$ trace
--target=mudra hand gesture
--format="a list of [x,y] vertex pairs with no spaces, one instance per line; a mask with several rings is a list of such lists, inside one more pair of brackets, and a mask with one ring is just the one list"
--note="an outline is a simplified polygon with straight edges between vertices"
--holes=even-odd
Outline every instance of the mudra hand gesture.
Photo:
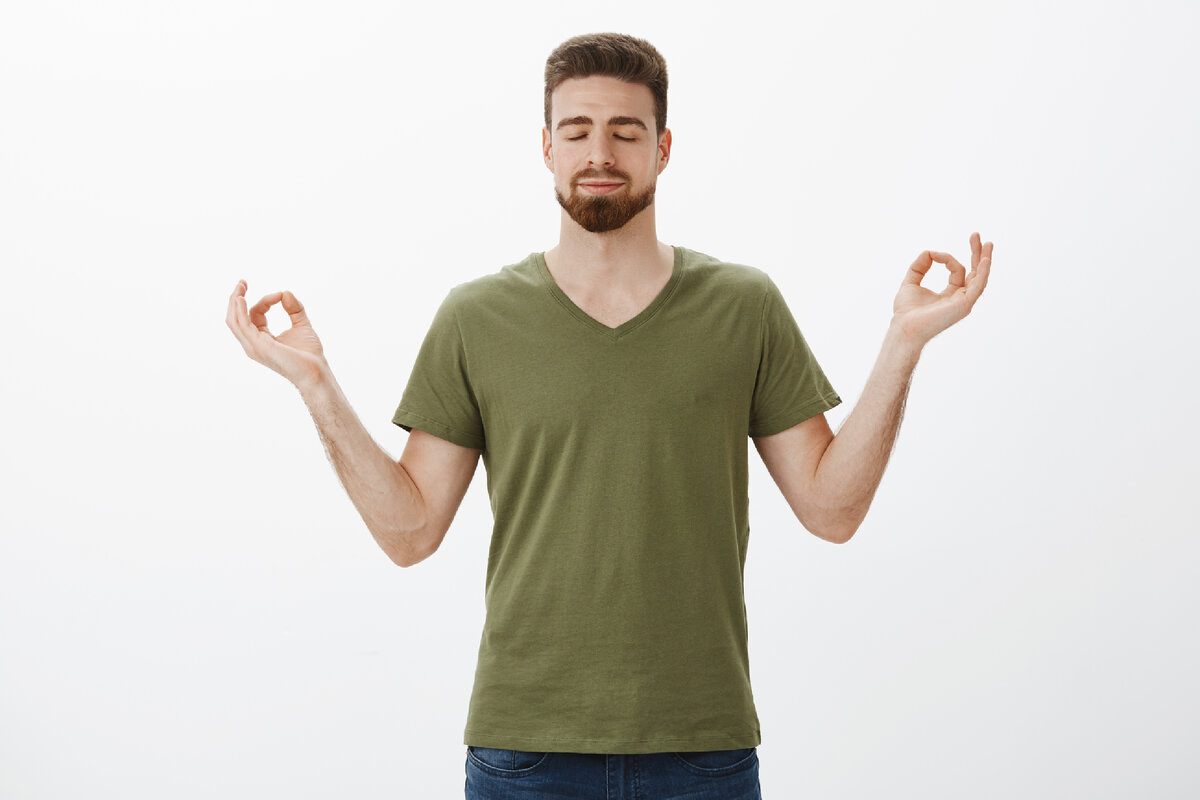
[[[976,231],[970,238],[972,256],[970,274],[951,254],[934,251],[923,251],[912,264],[895,299],[892,324],[900,330],[908,340],[918,347],[922,346],[939,333],[967,316],[986,286],[990,271],[993,243],[981,244],[980,236]],[[945,264],[950,271],[949,282],[945,289],[938,293],[922,287],[921,282],[935,261]]]
[[[248,356],[282,375],[301,389],[318,380],[328,368],[320,341],[310,323],[300,301],[290,291],[276,292],[264,296],[254,306],[247,309],[245,294],[247,287],[246,281],[239,281],[230,297],[226,321]],[[280,302],[291,319],[291,327],[276,336],[269,331],[266,316],[267,309]]]

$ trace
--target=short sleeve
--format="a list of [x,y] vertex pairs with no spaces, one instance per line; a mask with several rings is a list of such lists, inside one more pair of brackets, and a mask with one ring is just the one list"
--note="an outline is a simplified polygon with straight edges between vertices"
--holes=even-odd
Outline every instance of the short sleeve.
[[806,342],[778,288],[768,276],[761,318],[761,351],[750,410],[749,436],[756,437],[773,435],[832,408],[841,402]]
[[458,445],[481,450],[485,449],[484,433],[481,414],[470,381],[466,349],[458,322],[453,289],[439,307],[418,353],[410,377],[392,421],[407,431],[417,428]]

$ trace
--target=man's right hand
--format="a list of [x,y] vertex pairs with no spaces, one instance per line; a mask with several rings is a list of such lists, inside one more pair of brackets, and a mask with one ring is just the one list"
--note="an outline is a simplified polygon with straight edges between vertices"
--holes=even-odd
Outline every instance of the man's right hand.
[[[248,310],[245,298],[247,283],[241,279],[230,297],[227,315],[227,324],[249,357],[282,375],[302,390],[318,382],[327,374],[328,368],[320,341],[312,327],[299,300],[290,291],[275,292],[265,296]],[[291,319],[291,327],[277,336],[272,335],[267,327],[266,310],[280,302]]]

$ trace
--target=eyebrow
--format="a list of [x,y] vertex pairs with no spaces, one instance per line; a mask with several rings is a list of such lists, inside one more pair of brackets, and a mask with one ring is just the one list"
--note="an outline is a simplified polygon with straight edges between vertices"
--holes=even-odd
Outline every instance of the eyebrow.
[[[643,121],[635,117],[627,116],[614,116],[608,120],[608,126],[635,126],[647,131],[647,127]],[[560,120],[556,126],[556,130],[573,125],[593,125],[593,119],[587,116],[576,116]]]

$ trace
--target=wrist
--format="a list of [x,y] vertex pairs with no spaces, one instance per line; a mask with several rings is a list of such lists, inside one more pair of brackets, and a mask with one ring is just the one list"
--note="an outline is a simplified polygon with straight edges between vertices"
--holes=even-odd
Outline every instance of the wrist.
[[311,407],[316,404],[330,400],[337,394],[338,388],[333,375],[327,363],[322,362],[311,370],[301,379],[296,381],[295,384],[306,404]]
[[898,358],[915,366],[926,341],[908,331],[893,317],[885,336],[884,349],[892,353]]

